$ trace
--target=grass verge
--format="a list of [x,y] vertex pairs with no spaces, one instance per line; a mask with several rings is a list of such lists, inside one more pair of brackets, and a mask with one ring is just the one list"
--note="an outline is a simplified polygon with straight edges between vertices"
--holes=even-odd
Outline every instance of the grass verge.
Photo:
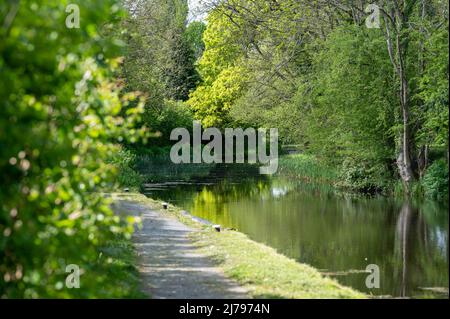
[[279,162],[279,174],[300,179],[308,182],[333,185],[338,179],[338,172],[334,169],[325,165],[310,155],[304,154],[294,154],[290,155],[285,155],[280,157]]
[[[130,239],[128,239],[123,236],[119,236],[101,249],[101,254],[100,258],[105,259],[102,275],[110,278],[115,289],[117,290],[116,295],[122,298],[132,299],[143,298],[148,298],[145,294],[140,291],[140,281],[139,272],[136,266],[136,254],[135,249]],[[99,289],[106,289],[105,286]]]
[[238,232],[225,230],[219,233],[208,226],[198,223],[182,213],[180,208],[170,205],[168,210],[162,210],[161,202],[147,198],[143,195],[127,193],[128,194],[115,194],[112,198],[139,202],[179,220],[193,229],[192,238],[198,247],[199,251],[212,259],[224,272],[227,276],[235,280],[245,288],[253,298],[286,298],[291,299],[314,298],[365,298],[365,295],[350,288],[341,285],[331,278],[325,277],[312,267],[297,262],[276,252],[274,249],[253,241],[243,234]]

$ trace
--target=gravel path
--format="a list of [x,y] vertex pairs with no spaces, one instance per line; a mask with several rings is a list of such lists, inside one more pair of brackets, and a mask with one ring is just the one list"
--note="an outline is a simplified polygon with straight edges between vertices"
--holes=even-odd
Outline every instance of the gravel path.
[[127,201],[119,201],[115,206],[122,212],[132,215],[136,215],[142,218],[142,229],[136,231],[133,238],[138,254],[138,267],[142,277],[142,290],[155,299],[218,299],[247,298],[245,290],[236,283],[226,278],[219,268],[214,266],[208,258],[198,253],[195,246],[188,236],[192,229],[163,213],[150,209],[143,204]]

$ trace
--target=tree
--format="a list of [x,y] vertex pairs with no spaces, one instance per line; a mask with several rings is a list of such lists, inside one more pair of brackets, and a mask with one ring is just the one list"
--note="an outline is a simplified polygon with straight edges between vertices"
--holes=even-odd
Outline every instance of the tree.
[[[116,168],[107,162],[118,151],[120,142],[136,142],[140,130],[135,124],[142,111],[142,102],[138,94],[123,92],[120,81],[115,80],[122,50],[120,38],[105,36],[125,14],[117,1],[84,2],[78,6],[83,14],[79,29],[65,28],[67,1],[53,1],[39,2],[23,0],[0,2],[0,71],[2,78],[0,89],[0,184],[0,296],[4,298],[131,297],[133,292],[124,279],[113,276],[114,270],[124,266],[117,265],[117,258],[106,250],[114,239],[129,237],[135,221],[115,215],[109,207],[110,201],[101,195],[101,190],[115,188]],[[76,264],[84,273],[81,277],[82,290],[65,288],[66,268],[69,264]]]
[[[268,1],[254,0],[222,0],[214,3],[204,36],[206,47],[198,66],[203,82],[191,96],[189,102],[197,116],[209,125],[271,126],[280,128],[281,138],[284,143],[302,144],[306,149],[339,167],[346,176],[347,167],[358,171],[358,176],[384,187],[395,179],[401,179],[406,193],[410,193],[412,183],[423,176],[433,160],[428,154],[448,148],[447,136],[448,128],[448,5],[444,0],[420,1],[386,0],[375,3],[363,0]],[[366,21],[378,13],[377,8],[380,14],[379,28],[367,28]],[[239,82],[225,81],[233,76]]]
[[385,35],[390,59],[396,73],[399,83],[399,96],[402,118],[402,133],[399,145],[399,154],[397,160],[397,164],[400,176],[404,184],[406,192],[410,192],[411,183],[414,179],[414,175],[412,161],[412,151],[413,147],[411,137],[411,102],[409,78],[406,65],[410,39],[410,31],[408,27],[409,22],[414,12],[417,1],[406,1],[390,0],[385,2],[385,6],[382,10],[385,24]]
[[149,93],[151,97],[152,105],[157,107],[163,105],[163,99],[186,100],[190,91],[196,87],[199,78],[194,66],[195,60],[194,54],[185,36],[188,8],[186,0],[146,0],[133,3],[129,5],[132,14],[125,24],[126,28],[130,29],[130,35],[128,39],[128,50],[124,70],[126,79],[131,90],[138,90]]
[[122,25],[127,31],[127,50],[122,73],[129,91],[140,91],[147,96],[144,116],[142,117],[143,123],[157,133],[152,136],[152,146],[164,146],[171,142],[169,138],[172,129],[177,127],[192,126],[192,113],[190,108],[182,102],[188,98],[190,92],[194,90],[200,80],[198,73],[195,68],[195,56],[187,35],[186,24],[188,9],[186,0],[146,0],[137,2],[129,1],[128,8],[130,15]]
[[208,18],[208,26],[204,34],[205,51],[198,64],[198,68],[202,82],[190,96],[188,103],[193,110],[197,119],[200,119],[205,127],[224,127],[230,123],[229,115],[230,107],[240,95],[245,84],[245,68],[239,65],[239,60],[243,54],[238,42],[239,35],[227,19],[218,12],[211,12]]
[[194,54],[194,57],[196,61],[201,57],[203,53],[205,48],[205,44],[203,40],[203,35],[206,28],[206,24],[200,21],[192,21],[187,27],[185,33],[185,37],[186,41],[190,46],[191,49]]
[[[427,71],[427,61],[429,57],[425,52],[424,41],[427,36],[425,30],[434,34],[439,33],[439,30],[449,23],[445,14],[448,10],[448,4],[440,1],[433,1],[429,3],[422,1],[385,0],[379,3],[379,7],[384,23],[383,27],[390,60],[395,72],[398,89],[398,104],[400,109],[401,121],[398,138],[397,149],[398,154],[396,162],[398,167],[398,171],[407,193],[411,191],[411,183],[417,175],[422,175],[428,164],[426,157],[428,146],[417,147],[417,141],[413,132],[419,131],[423,123],[420,119],[427,114],[427,110],[418,104],[424,103],[419,96],[420,87],[416,85]],[[354,16],[355,11],[360,16],[364,11],[363,3],[356,1],[333,1],[334,6],[347,14]],[[441,80],[448,83],[448,69],[447,74],[440,72]],[[449,50],[441,48],[440,52],[445,54]],[[442,115],[449,111],[443,108],[440,113]],[[442,127],[446,126],[445,121],[440,121]],[[448,100],[448,91],[443,93],[444,99],[446,94]],[[417,149],[420,149],[419,155],[415,154]],[[355,19],[356,24],[362,19]],[[426,28],[427,21],[430,28]],[[419,70],[414,66],[419,65]],[[448,28],[444,33],[448,34]],[[414,52],[420,52],[416,56]],[[415,173],[419,169],[419,174]]]

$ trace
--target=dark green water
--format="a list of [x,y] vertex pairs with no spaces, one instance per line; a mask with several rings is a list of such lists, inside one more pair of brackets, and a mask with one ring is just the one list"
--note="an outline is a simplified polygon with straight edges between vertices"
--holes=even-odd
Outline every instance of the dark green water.
[[[179,182],[173,181],[166,184],[148,185],[143,192],[149,196],[165,200],[184,208],[192,214],[223,226],[235,228],[257,241],[273,247],[283,254],[310,265],[331,276],[343,284],[370,294],[383,296],[448,298],[448,207],[431,202],[418,203],[405,202],[384,198],[349,198],[335,195],[326,189],[279,177],[268,178],[241,169],[235,173],[227,168],[222,168],[205,177]],[[361,272],[370,264],[377,264],[380,270],[380,289],[368,289],[365,284],[368,274]]]

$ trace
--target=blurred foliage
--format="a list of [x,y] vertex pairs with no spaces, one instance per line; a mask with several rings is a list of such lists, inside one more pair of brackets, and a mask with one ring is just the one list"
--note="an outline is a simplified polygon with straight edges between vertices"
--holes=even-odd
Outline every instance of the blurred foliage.
[[[130,237],[135,219],[116,215],[109,209],[109,201],[98,192],[115,187],[116,168],[107,162],[119,149],[118,143],[134,143],[145,134],[145,128],[135,129],[135,123],[140,119],[143,108],[143,96],[135,93],[124,93],[116,71],[119,67],[124,43],[120,38],[111,36],[117,22],[126,17],[117,0],[93,1],[71,1],[51,0],[43,2],[25,1],[1,1],[0,6],[0,104],[0,171],[2,176],[0,190],[0,296],[8,298],[135,297],[135,287],[122,272],[130,272],[130,265],[124,264],[120,256],[112,255],[105,249],[115,240],[125,240]],[[77,264],[82,272],[80,289],[68,289],[65,285],[67,264]],[[69,2],[79,5],[81,14],[80,28],[66,28],[66,8]]]

